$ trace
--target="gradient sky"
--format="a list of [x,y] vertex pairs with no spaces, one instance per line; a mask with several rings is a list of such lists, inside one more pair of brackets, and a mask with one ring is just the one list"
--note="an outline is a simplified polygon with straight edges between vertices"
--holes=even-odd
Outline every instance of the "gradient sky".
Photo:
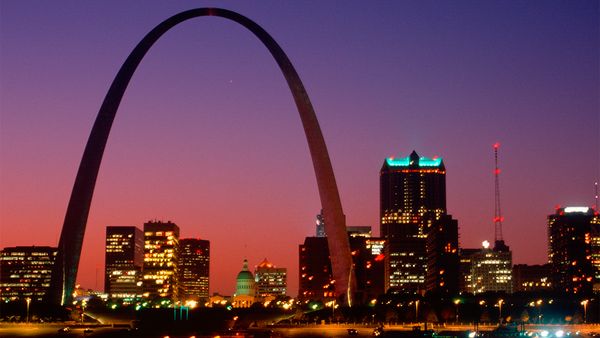
[[[52,1],[0,1],[0,246],[56,245],[77,167],[98,109],[116,72],[138,41],[159,22],[183,10],[214,5],[240,12],[264,27],[279,43],[294,64],[312,100],[328,146],[349,225],[371,225],[378,235],[379,194],[378,175],[385,156],[405,157],[414,149],[423,156],[441,156],[446,164],[448,212],[459,220],[461,247],[478,247],[483,239],[493,240],[494,185],[492,144],[499,140],[505,242],[512,248],[514,263],[544,263],[547,258],[546,216],[558,205],[593,205],[593,183],[600,176],[599,71],[599,1],[259,1],[230,2],[200,1]],[[198,237],[211,240],[211,292],[232,293],[244,258],[257,265],[265,256],[276,265],[288,268],[289,295],[296,295],[298,283],[298,245],[314,231],[314,218],[320,206],[314,174],[298,113],[282,75],[266,48],[245,28],[221,18],[202,18],[182,23],[162,37],[145,58],[129,86],[118,113],[104,157],[88,221],[78,279],[84,287],[102,288],[105,225],[141,225],[151,219],[173,220],[180,226],[182,237]]]

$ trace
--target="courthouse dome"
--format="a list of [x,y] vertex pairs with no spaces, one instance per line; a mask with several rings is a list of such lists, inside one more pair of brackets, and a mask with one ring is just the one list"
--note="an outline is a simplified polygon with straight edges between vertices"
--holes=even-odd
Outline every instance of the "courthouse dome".
[[253,274],[249,271],[248,266],[248,261],[244,258],[243,268],[238,274],[236,282],[236,295],[244,295],[255,296],[255,282]]

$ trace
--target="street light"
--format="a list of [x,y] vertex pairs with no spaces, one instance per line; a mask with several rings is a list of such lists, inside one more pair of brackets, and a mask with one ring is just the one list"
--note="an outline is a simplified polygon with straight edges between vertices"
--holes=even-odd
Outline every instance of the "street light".
[[332,305],[332,324],[335,320],[335,300],[334,298]]
[[586,299],[581,302],[581,306],[582,304],[584,308],[584,323],[587,323],[587,305],[589,301],[589,300]]
[[453,301],[456,307],[456,323],[458,323],[459,319],[459,309],[460,299],[456,299]]
[[31,300],[32,299],[28,297],[26,298],[27,310],[27,323],[29,323],[29,308]]
[[82,308],[81,321],[82,325],[84,323],[85,309],[85,308],[87,304],[86,300],[83,300],[82,303]]
[[499,299],[498,303],[499,309],[499,323],[502,324],[502,319],[503,321],[502,314],[502,305],[504,302],[504,300],[503,299]]
[[416,300],[415,303],[415,322],[418,322],[418,311],[419,301],[421,300]]

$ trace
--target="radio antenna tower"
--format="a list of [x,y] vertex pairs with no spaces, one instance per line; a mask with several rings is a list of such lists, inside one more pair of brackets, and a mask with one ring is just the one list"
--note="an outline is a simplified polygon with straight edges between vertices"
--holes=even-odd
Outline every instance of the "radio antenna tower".
[[595,208],[596,212],[600,211],[598,208],[599,193],[598,190],[598,184],[597,180],[594,184],[595,188]]
[[499,251],[508,251],[508,247],[504,243],[502,231],[502,223],[504,219],[502,215],[501,208],[500,198],[499,179],[500,170],[498,166],[498,150],[500,145],[498,142],[493,145],[494,150],[495,168],[494,172],[495,182],[495,208],[494,217],[495,237],[494,250]]

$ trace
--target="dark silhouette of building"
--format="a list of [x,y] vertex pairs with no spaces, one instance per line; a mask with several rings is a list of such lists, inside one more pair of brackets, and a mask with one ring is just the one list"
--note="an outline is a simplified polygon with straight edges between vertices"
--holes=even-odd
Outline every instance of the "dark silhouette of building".
[[426,290],[430,291],[455,294],[459,291],[459,264],[458,231],[458,222],[449,215],[443,215],[437,220],[433,222],[427,232],[426,245],[427,259]]
[[71,303],[87,221],[96,181],[105,148],[115,116],[128,85],[136,69],[148,51],[161,36],[175,26],[192,18],[207,16],[221,17],[238,23],[253,33],[267,48],[276,61],[286,80],[297,107],[305,133],[313,165],[322,206],[329,246],[334,254],[331,257],[333,272],[338,283],[337,294],[343,297],[349,305],[355,289],[350,248],[345,231],[345,219],[334,174],[324,139],[315,113],[307,93],[298,74],[287,56],[274,39],[261,27],[251,20],[235,12],[218,8],[196,8],[179,13],[165,20],[148,33],[133,50],[122,65],[107,93],[98,113],[83,154],[72,191],[60,236],[56,264],[52,272],[51,287],[48,298],[52,303],[63,305]]
[[287,269],[275,266],[265,258],[255,269],[254,273],[256,285],[256,295],[259,299],[264,300],[274,299],[279,296],[286,296],[287,288]]
[[472,292],[472,285],[473,281],[471,269],[473,260],[473,256],[481,249],[467,248],[460,248],[459,251],[459,291],[468,293]]
[[180,298],[185,301],[191,300],[205,302],[209,300],[209,278],[210,256],[210,242],[206,240],[190,238],[188,239],[181,239],[179,242],[179,261],[178,265],[179,277],[179,282],[181,289],[181,293]]
[[106,293],[112,298],[134,299],[142,296],[142,272],[144,253],[144,243],[143,232],[138,228],[134,226],[107,226],[106,231],[105,254],[105,281],[104,288]]
[[594,289],[594,285],[600,281],[600,218],[597,211],[587,207],[566,207],[556,209],[555,213],[548,216],[548,240],[549,244],[548,253],[549,259],[552,269],[552,278],[551,282],[557,291],[586,295],[591,294]]
[[157,305],[168,306],[174,302],[179,300],[179,275],[178,271],[179,255],[179,227],[174,223],[171,222],[151,221],[144,224],[144,252],[143,275],[143,296],[152,302]]
[[[371,233],[370,227],[349,227],[348,233],[357,287],[356,300],[360,302],[366,302],[384,293],[384,284],[383,279],[384,268],[383,249],[385,241],[380,238],[373,238],[366,235]],[[332,276],[328,245],[326,237],[306,237],[304,243],[299,246],[299,293],[298,298],[302,300],[330,300],[335,298],[337,282]]]
[[6,301],[18,299],[22,300],[29,298],[34,301],[42,301],[50,286],[52,269],[57,252],[57,248],[45,246],[18,246],[16,247],[6,247],[0,253],[0,301]]
[[385,251],[385,289],[406,292],[419,292],[430,291],[455,293],[458,289],[458,222],[447,215],[446,204],[445,167],[441,158],[432,158],[420,157],[414,150],[409,157],[397,159],[387,158],[384,162],[380,172],[380,226],[381,236],[387,240]]
[[551,281],[551,276],[552,266],[549,264],[537,265],[517,264],[513,266],[513,291],[516,292],[543,291],[551,290],[552,286]]

